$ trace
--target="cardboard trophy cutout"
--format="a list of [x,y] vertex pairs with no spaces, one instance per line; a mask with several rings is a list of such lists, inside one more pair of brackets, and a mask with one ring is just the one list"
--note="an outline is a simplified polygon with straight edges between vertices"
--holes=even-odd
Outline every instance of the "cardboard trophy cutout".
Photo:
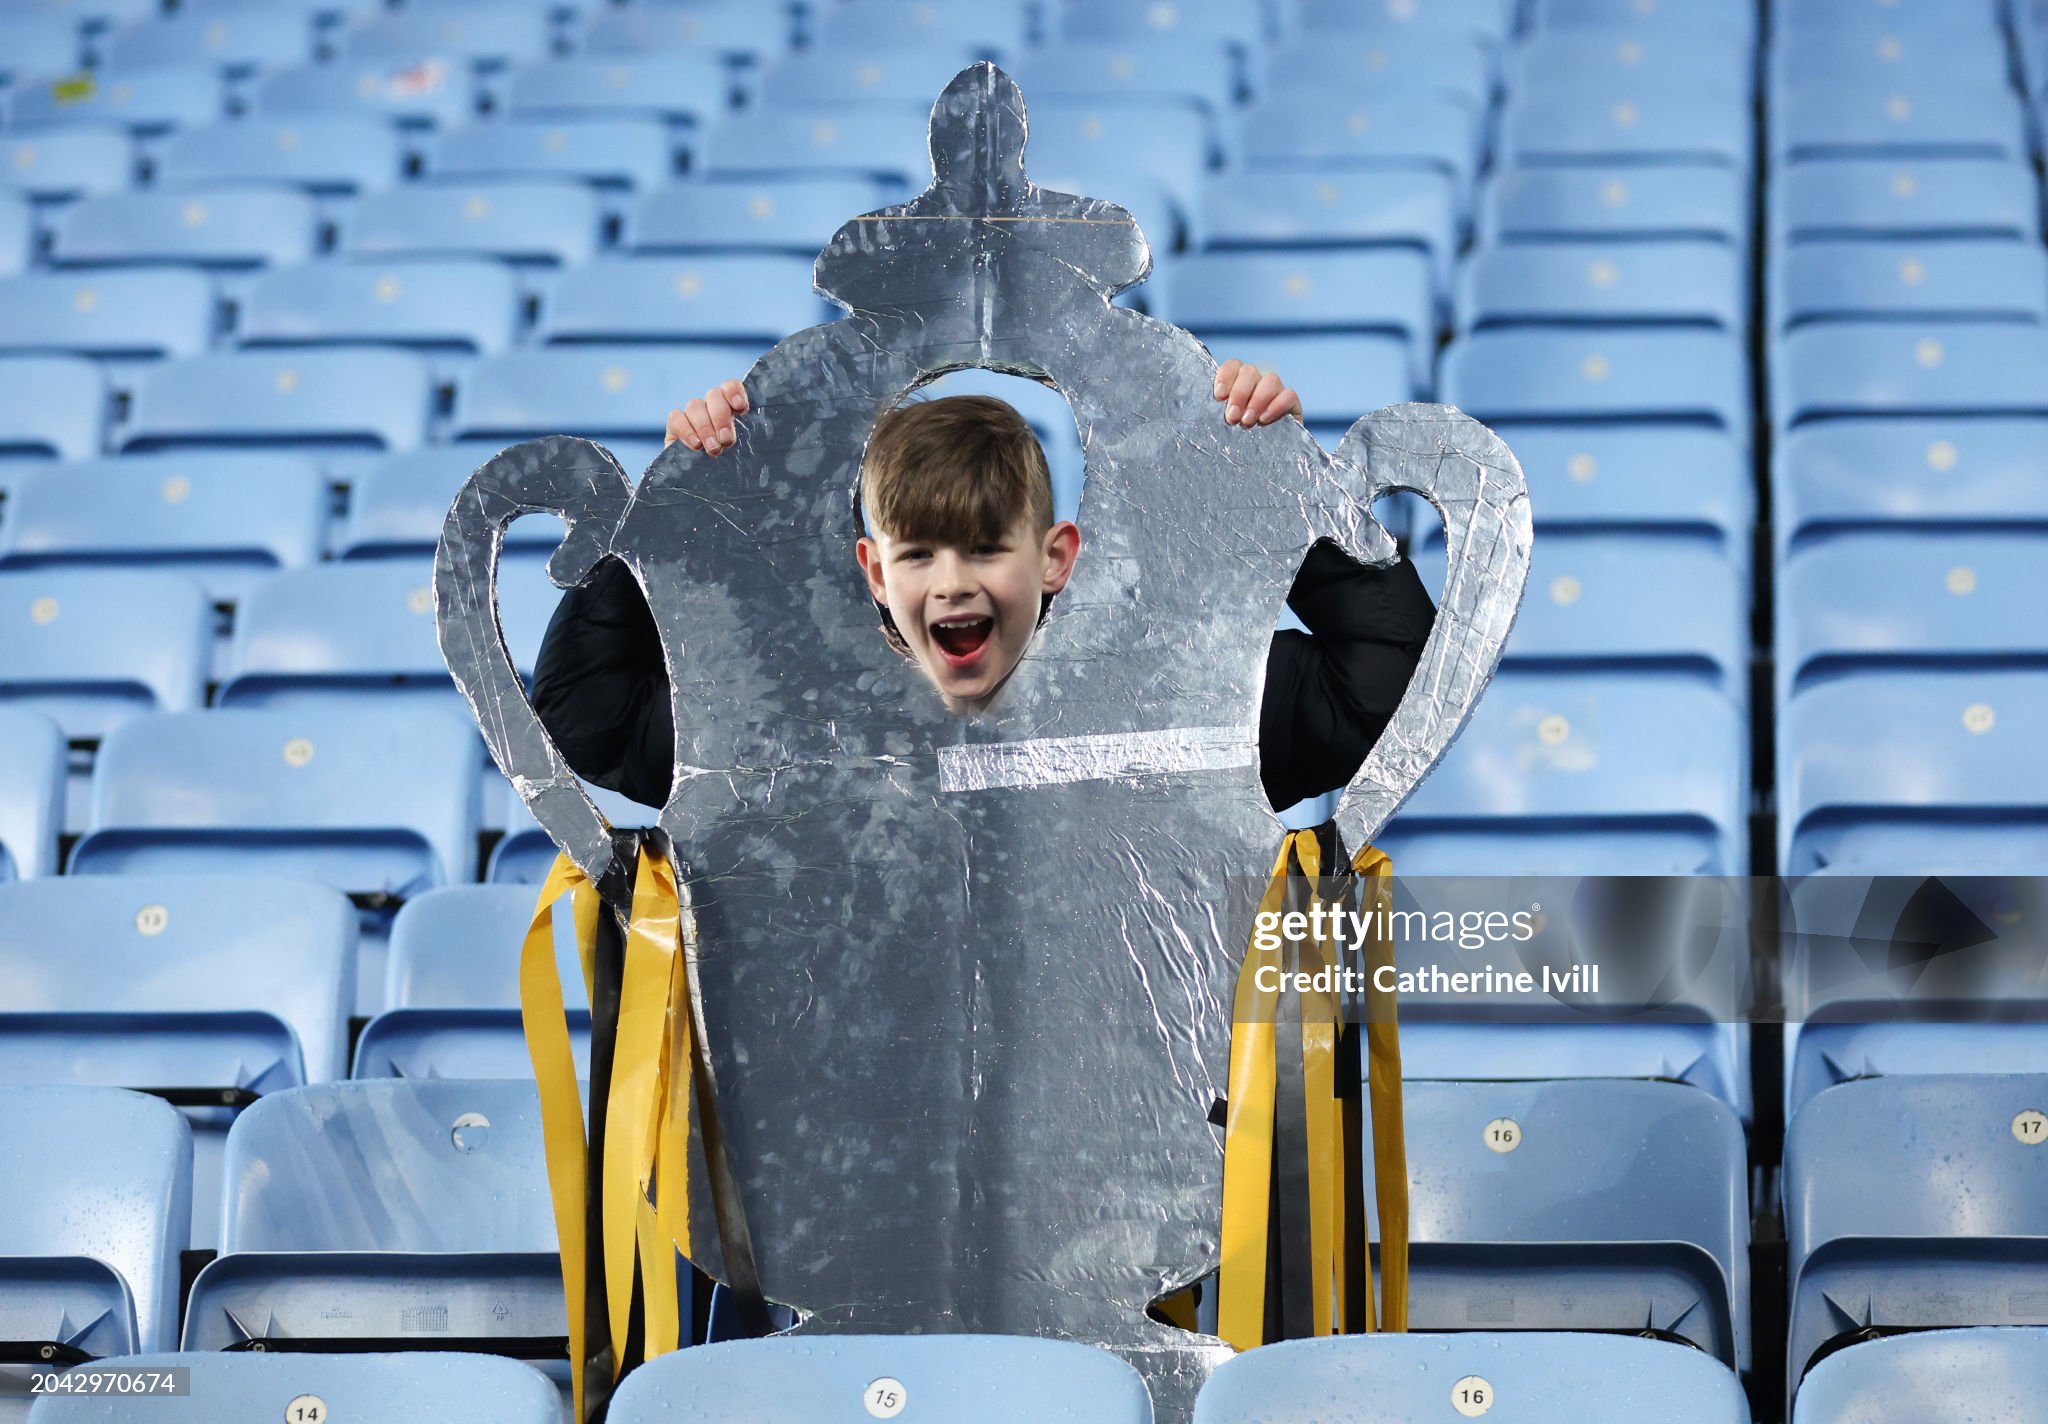
[[[495,613],[496,551],[512,518],[547,510],[571,526],[550,571],[566,587],[615,554],[646,590],[672,676],[676,775],[659,823],[671,840],[726,1126],[765,1295],[796,1308],[804,1333],[991,1332],[1070,1338],[1115,1349],[1145,1374],[1161,1419],[1182,1419],[1223,1344],[1147,1319],[1146,1306],[1216,1268],[1222,1133],[1207,1118],[1225,1080],[1232,985],[1244,944],[1224,922],[1225,878],[1265,874],[1281,833],[1258,780],[1256,734],[1266,651],[1297,565],[1320,537],[1371,563],[1397,555],[1370,504],[1388,490],[1420,491],[1445,514],[1450,569],[1434,631],[1406,697],[1345,799],[1339,821],[1352,845],[1366,844],[1449,746],[1493,672],[1526,577],[1531,528],[1520,468],[1492,433],[1446,406],[1398,405],[1359,421],[1332,459],[1297,421],[1249,430],[1226,425],[1211,394],[1216,362],[1190,334],[1109,302],[1150,271],[1145,239],[1120,207],[1032,187],[1024,171],[1025,107],[1009,77],[980,63],[948,85],[930,122],[934,182],[915,200],[849,221],[819,257],[815,283],[850,315],[786,339],[749,370],[736,447],[714,460],[672,444],[635,487],[599,446],[559,436],[510,448],[476,472],[450,512],[435,570],[442,647],[497,760],[544,828],[595,881],[612,861],[610,831],[543,730],[506,655]],[[1079,567],[994,708],[951,716],[917,668],[888,647],[853,559],[858,465],[872,420],[924,381],[965,366],[1048,381],[1071,402],[1086,455]],[[690,1210],[700,1266],[721,1273],[704,1173],[692,1172]]]

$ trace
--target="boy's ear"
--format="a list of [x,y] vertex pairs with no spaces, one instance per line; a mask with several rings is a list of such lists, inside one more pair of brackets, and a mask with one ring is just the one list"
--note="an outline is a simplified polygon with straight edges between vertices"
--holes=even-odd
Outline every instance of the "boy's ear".
[[1080,531],[1074,521],[1059,521],[1048,530],[1043,541],[1043,573],[1042,590],[1047,595],[1059,593],[1069,581],[1077,559],[1080,542]]
[[875,602],[886,605],[887,600],[883,575],[883,564],[881,552],[876,541],[870,537],[862,536],[856,543],[856,560],[865,577],[872,597]]

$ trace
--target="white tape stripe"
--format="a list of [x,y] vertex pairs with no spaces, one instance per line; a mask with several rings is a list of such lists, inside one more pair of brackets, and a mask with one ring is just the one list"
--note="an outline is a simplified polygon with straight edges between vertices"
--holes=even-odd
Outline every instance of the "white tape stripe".
[[1194,770],[1220,770],[1252,765],[1256,738],[1250,727],[1207,727],[1034,739],[1026,741],[939,749],[941,789],[950,792],[1047,785]]

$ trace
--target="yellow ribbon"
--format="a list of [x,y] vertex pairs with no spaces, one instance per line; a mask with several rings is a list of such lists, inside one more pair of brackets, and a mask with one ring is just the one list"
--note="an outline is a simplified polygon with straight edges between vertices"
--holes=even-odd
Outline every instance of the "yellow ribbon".
[[[613,1382],[621,1373],[637,1268],[643,1308],[644,1359],[677,1349],[682,1335],[676,1252],[689,1253],[687,1207],[692,1038],[687,979],[680,947],[681,909],[674,872],[666,858],[642,847],[628,924],[606,1120],[600,1238],[605,1270],[608,1351]],[[594,995],[595,934],[600,906],[594,887],[572,861],[558,856],[544,885],[521,957],[522,1018],[540,1092],[546,1155],[561,1254],[577,1420],[585,1416],[588,1142],[553,949],[553,909],[564,890],[573,890],[579,950],[587,991]]]
[[[1407,1191],[1397,1024],[1393,994],[1368,990],[1368,1092],[1372,1110],[1375,1190],[1380,1214],[1384,1301],[1374,1312],[1370,1255],[1360,1251],[1367,1273],[1363,1322],[1346,1318],[1348,1188],[1343,1105],[1337,1083],[1338,1043],[1344,1027],[1342,997],[1333,990],[1302,993],[1302,1048],[1314,1334],[1406,1329]],[[1218,1324],[1220,1336],[1240,1351],[1264,1343],[1277,1081],[1277,989],[1259,988],[1260,970],[1285,968],[1281,946],[1263,948],[1253,935],[1235,989],[1227,1093]],[[1315,886],[1321,874],[1320,845],[1312,832],[1299,831],[1284,838],[1258,914],[1282,911],[1291,864]],[[1391,864],[1382,852],[1367,846],[1353,861],[1352,870],[1364,879],[1375,926],[1384,931],[1391,902]],[[1334,946],[1319,933],[1306,946],[1297,968],[1310,974],[1340,964]],[[1374,933],[1367,953],[1367,972],[1394,961],[1390,935]]]

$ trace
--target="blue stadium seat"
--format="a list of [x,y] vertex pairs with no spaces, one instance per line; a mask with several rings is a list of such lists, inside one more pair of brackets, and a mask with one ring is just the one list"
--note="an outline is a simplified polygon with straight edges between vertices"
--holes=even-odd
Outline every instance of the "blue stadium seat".
[[1562,528],[1636,528],[1712,530],[1732,557],[1745,560],[1754,510],[1753,482],[1746,455],[1730,437],[1707,430],[1610,429],[1552,430],[1524,428],[1514,432],[1513,449],[1531,490],[1531,507],[1538,526],[1546,531]]
[[[348,511],[336,545],[340,557],[347,560],[432,557],[457,491],[487,456],[473,448],[434,445],[382,458],[357,473],[352,480]],[[548,554],[562,539],[565,527],[554,516],[530,515],[513,523],[506,532],[504,548],[508,555],[524,552]],[[628,465],[628,473],[637,477],[639,470]]]
[[1408,1157],[1432,1169],[1411,1176],[1409,1329],[1428,1334],[1511,1323],[1520,1330],[1666,1331],[1728,1366],[1747,1368],[1749,1244],[1746,1150],[1740,1121],[1727,1103],[1690,1085],[1639,1081],[1566,1080],[1551,1082],[1408,1082],[1403,1095]]
[[357,913],[341,893],[300,880],[223,876],[143,877],[115,880],[59,876],[0,889],[0,1083],[118,1086],[165,1095],[183,1110],[192,1135],[190,1234],[194,1247],[212,1248],[219,1240],[220,1162],[226,1133],[237,1111],[268,1091],[346,1076],[349,1012],[356,993]]
[[1490,44],[1499,44],[1514,28],[1516,5],[1498,0],[1366,0],[1304,0],[1296,7],[1298,28],[1305,33],[1360,31],[1376,34],[1400,34],[1434,29],[1464,33]]
[[836,107],[851,104],[880,103],[920,104],[928,108],[950,81],[976,57],[971,47],[958,48],[944,43],[913,42],[900,34],[890,43],[855,47],[814,47],[786,57],[766,69],[758,83],[758,101],[771,112],[786,105]]
[[1732,36],[1672,30],[1653,34],[1618,32],[1603,26],[1565,26],[1537,31],[1506,51],[1504,70],[1505,88],[1514,95],[1544,88],[1585,84],[1611,93],[1618,84],[1649,92],[1704,83],[1740,92],[1750,89],[1753,46]]
[[129,187],[135,176],[135,153],[129,134],[116,127],[40,129],[0,139],[0,185],[46,200],[114,192]]
[[30,262],[35,242],[35,223],[31,205],[26,199],[12,193],[0,191],[0,276],[12,276],[22,271]]
[[479,768],[473,725],[444,712],[355,709],[224,710],[144,716],[130,721],[103,741],[95,766],[90,829],[71,854],[71,873],[105,875],[234,871],[320,880],[352,894],[401,899],[435,885],[470,880],[474,874]]
[[1450,265],[1458,245],[1460,224],[1453,185],[1446,177],[1428,171],[1390,171],[1322,176],[1306,172],[1233,172],[1214,176],[1204,184],[1201,227],[1205,250],[1379,247],[1413,247],[1428,256],[1438,293],[1448,293]]
[[[1895,999],[1873,1014],[1869,1004],[1852,1004],[1838,1014],[1844,1021],[1816,1017],[1787,1027],[1792,1037],[1786,1056],[1786,1114],[1788,1118],[1819,1094],[1843,1083],[1885,1077],[1914,1077],[1966,1071],[1975,1074],[2048,1073],[2048,1035],[2039,1021],[1861,1021],[1899,1012]],[[1986,1019],[2001,1012],[1999,1000],[1967,1005],[1968,1011]],[[1809,877],[1799,888],[1836,883],[1829,877]],[[1954,1014],[1961,1005],[1935,1004],[1934,1013]],[[1846,877],[1847,884],[1862,888],[1874,883],[1862,877]],[[2037,1007],[2031,1003],[2017,1006],[2029,1013]]]
[[[434,705],[461,719],[469,712],[452,684],[436,635],[432,561],[371,560],[328,563],[277,574],[255,588],[238,611],[229,662],[215,705],[226,707],[329,707],[385,705],[401,698],[408,705]],[[550,582],[507,578],[500,585],[500,619],[517,667],[529,676],[560,592]]]
[[[442,1351],[428,1355],[198,1352],[127,1356],[109,1364],[146,1375],[172,1368],[189,1369],[192,1394],[207,1402],[188,1424],[218,1424],[236,1418],[257,1419],[278,1412],[278,1402],[313,1397],[321,1401],[321,1418],[392,1418],[410,1415],[455,1421],[473,1417],[480,1404],[505,1424],[553,1424],[561,1415],[560,1395],[543,1376],[521,1362],[484,1355]],[[100,1424],[129,1406],[86,1395],[50,1393],[30,1410],[30,1424]]]
[[276,69],[260,77],[254,88],[254,112],[269,118],[327,115],[380,115],[388,121],[407,127],[452,127],[475,115],[477,102],[474,79],[461,64],[431,58],[418,61],[341,61]]
[[470,255],[489,256],[521,263],[574,265],[589,260],[596,250],[602,217],[599,194],[573,179],[524,179],[486,179],[463,183],[411,185],[358,199],[345,220],[344,245],[350,256],[382,258]]
[[[408,901],[392,922],[385,1009],[362,1030],[352,1075],[358,1078],[532,1078],[531,1060],[525,1040],[520,1007],[519,951],[535,909],[535,888],[525,883],[442,887]],[[557,966],[580,1076],[587,1076],[589,1013],[572,917],[564,911],[555,916]]]
[[1892,157],[2020,160],[2029,154],[2025,117],[2018,97],[1997,82],[1956,86],[1933,77],[1884,89],[1808,85],[1782,93],[1771,126],[1773,152],[1785,163],[1831,158]]
[[[824,9],[815,19],[817,41],[824,48],[837,50],[912,44],[921,49],[944,50],[999,60],[1026,51],[1032,40],[1033,7],[1024,0],[984,0],[973,6],[932,5],[918,0],[874,0],[866,3]],[[1071,34],[1076,26],[1070,17],[1065,28]]]
[[2035,325],[1928,323],[1905,324],[1833,324],[1799,329],[1781,339],[1771,370],[1771,407],[1781,433],[1807,421],[1851,416],[2006,415],[2048,415],[2048,332]]
[[101,43],[103,62],[115,67],[143,68],[166,65],[213,65],[224,69],[245,70],[302,63],[311,57],[315,40],[309,15],[286,6],[245,6],[217,9],[205,16],[181,13],[137,20],[115,31]]
[[646,257],[594,263],[562,274],[543,305],[537,336],[545,344],[710,341],[754,343],[764,350],[792,333],[830,319],[838,312],[812,290],[812,262],[795,256],[755,254],[680,258]]
[[[1811,1098],[1788,1126],[1784,1159],[1788,1273],[1792,1302],[1786,1377],[1787,1403],[1823,1354],[1846,1370],[1876,1335],[1969,1326],[2048,1325],[2048,1303],[2037,1288],[2044,1262],[2040,1238],[2048,1234],[2048,1192],[2042,1191],[2038,1162],[2048,1075],[1969,1075],[1883,1078],[1839,1085]],[[1956,1400],[1943,1398],[1942,1412],[1956,1418]]]
[[344,349],[219,354],[166,363],[150,371],[140,384],[121,446],[124,452],[202,446],[406,450],[425,438],[429,401],[427,369],[419,356],[394,350]]
[[1588,1424],[1631,1424],[1635,1399],[1660,1397],[1660,1413],[1673,1424],[1744,1424],[1750,1415],[1734,1372],[1685,1347],[1664,1341],[1514,1330],[1441,1336],[1393,1334],[1279,1342],[1227,1360],[1212,1374],[1195,1401],[1194,1424],[1252,1424],[1270,1418],[1314,1418],[1328,1424],[1365,1424],[1387,1417],[1425,1418],[1442,1414],[1447,1403],[1461,1414],[1496,1416],[1506,1424],[1543,1424],[1570,1419]]
[[1755,15],[1739,7],[1633,0],[1538,0],[1533,9],[1534,26],[1540,31],[1585,29],[1610,32],[1617,38],[1660,39],[1714,39],[1752,44],[1755,38]]
[[313,462],[297,456],[252,452],[209,452],[159,456],[111,458],[28,471],[16,485],[0,535],[0,569],[120,565],[178,571],[199,581],[214,601],[234,601],[274,569],[308,564],[318,559],[327,500],[327,481]]
[[383,121],[365,116],[314,116],[289,120],[248,118],[176,131],[166,139],[158,157],[158,182],[166,187],[258,183],[293,186],[316,192],[353,192],[387,188],[400,177],[401,153],[397,137]]
[[1477,220],[1479,238],[1487,243],[1644,240],[1711,240],[1746,249],[1750,230],[1750,202],[1746,180],[1733,171],[1708,165],[1663,166],[1627,165],[1513,168],[1497,172],[1481,189]]
[[92,73],[70,72],[16,85],[6,96],[7,123],[11,129],[24,130],[78,124],[116,124],[137,132],[153,132],[189,124],[204,124],[222,116],[221,80],[213,68],[202,66],[165,66]]
[[[756,178],[838,177],[888,181],[905,193],[919,192],[931,182],[928,130],[930,103],[865,103],[857,106],[788,104],[726,117],[707,127],[701,146],[703,172],[715,178]],[[1033,150],[1036,163],[1037,113],[1033,111]]]
[[[485,878],[496,885],[516,884],[536,887],[544,880],[557,855],[557,846],[523,806],[517,805],[515,796],[506,835],[492,850]],[[584,790],[611,824],[624,829],[653,826],[658,819],[658,810],[631,801],[618,793],[584,782]]]
[[879,183],[867,178],[801,178],[677,183],[639,195],[628,215],[622,241],[636,253],[691,252],[782,252],[812,260],[847,219],[879,209],[890,201]]
[[1900,86],[2003,84],[2009,62],[2005,38],[1994,26],[1945,25],[1931,31],[1857,24],[1842,27],[1826,26],[1791,30],[1769,53],[1769,68],[1774,102],[1794,88],[1811,85],[1843,92],[1896,92]]
[[[1747,690],[1749,601],[1744,567],[1714,540],[1678,534],[1546,530],[1536,542],[1527,591],[1503,655],[1505,665],[1517,671],[1665,673],[1701,680],[1741,703]],[[1418,568],[1431,589],[1442,588],[1441,544],[1433,540],[1417,557]]]
[[45,714],[33,710],[0,706],[0,881],[33,879],[58,873],[58,837],[62,819],[67,752],[63,730]]
[[317,228],[316,202],[302,192],[253,189],[210,189],[180,193],[142,191],[82,199],[59,210],[52,219],[52,261],[59,266],[132,265],[152,262],[225,269],[302,261],[313,254]]
[[1666,84],[1637,86],[1620,83],[1557,84],[1510,99],[1502,111],[1500,158],[1511,165],[1608,163],[1717,164],[1746,174],[1752,160],[1752,116],[1748,98],[1739,90]]
[[517,119],[542,119],[566,116],[638,115],[673,121],[707,122],[729,110],[731,81],[721,60],[699,51],[660,51],[635,57],[614,56],[544,61],[514,70],[506,84],[507,111]]
[[2048,674],[2033,670],[1867,672],[1828,681],[1790,698],[1780,714],[1777,740],[1778,850],[1781,874],[2040,874],[2048,865],[2048,778],[2036,753],[2048,714]]
[[328,262],[273,269],[253,279],[241,296],[234,340],[243,348],[327,345],[376,342],[432,351],[493,355],[512,344],[519,319],[519,295],[514,274],[502,264],[481,260],[429,260],[348,263]]
[[[1753,1093],[1748,1068],[1748,1025],[1695,1021],[1664,1007],[1659,1015],[1628,1021],[1601,1018],[1588,1022],[1519,1022],[1481,1015],[1474,1019],[1469,1003],[1444,1020],[1425,1016],[1413,995],[1403,997],[1400,1039],[1404,1081],[1543,1081],[1573,1079],[1634,1079],[1683,1083],[1723,1101],[1748,1124],[1753,1115]],[[1703,879],[1697,883],[1714,886],[1725,883]]]
[[52,1086],[0,1088],[0,1130],[22,1148],[15,1165],[0,1181],[0,1339],[20,1345],[59,1345],[94,1357],[167,1347],[176,1341],[181,1252],[187,1247],[191,1164],[190,1134],[174,1108],[159,1100],[111,1088]]
[[550,121],[514,120],[466,126],[437,135],[428,146],[427,171],[438,179],[471,180],[482,178],[570,176],[604,187],[650,188],[676,177],[677,165],[669,132],[658,120],[641,118],[579,118]]
[[1275,51],[1267,67],[1271,75],[1284,76],[1290,86],[1325,93],[1342,93],[1380,103],[1405,96],[1434,94],[1451,99],[1478,116],[1488,109],[1494,88],[1494,62],[1491,47],[1467,32],[1430,27],[1357,32],[1317,30]]
[[75,17],[58,14],[15,14],[0,16],[0,79],[19,84],[24,78],[39,73],[67,72],[76,69],[81,60],[79,28]]
[[1263,335],[1229,337],[1222,359],[1236,358],[1281,373],[1302,399],[1307,426],[1331,447],[1358,418],[1384,406],[1419,398],[1410,360],[1393,342],[1341,335]]
[[[1184,32],[1137,41],[1068,41],[1043,47],[1011,67],[1018,84],[1035,100],[1052,97],[1098,101],[1104,99],[1166,99],[1198,107],[1212,126],[1227,125],[1240,92],[1241,59],[1224,40]],[[1263,63],[1256,76],[1262,80]]]
[[1778,692],[1781,699],[1827,678],[1860,669],[1938,664],[1985,667],[2020,662],[2048,663],[2048,537],[2037,531],[1928,532],[1923,530],[1863,531],[1843,534],[1809,546],[1780,563],[1775,600]]
[[1773,330],[1785,331],[1807,322],[1855,320],[1895,320],[2048,322],[2048,254],[2035,244],[2010,241],[1948,241],[1929,243],[1841,241],[1801,243],[1782,254],[1771,290]]
[[1478,121],[1458,101],[1434,95],[1398,95],[1381,102],[1361,101],[1348,105],[1325,93],[1270,98],[1247,112],[1243,126],[1243,159],[1247,167],[1309,169],[1327,177],[1332,170],[1383,168],[1423,168],[1447,174],[1455,184],[1461,206],[1469,193],[1479,154]]
[[1803,541],[1849,528],[2031,525],[2048,528],[2048,421],[1968,419],[1836,421],[1806,427],[1779,438],[1773,455],[1774,521],[1781,553]]
[[[687,3],[652,1],[622,8],[592,7],[587,16],[581,49],[587,54],[634,56],[671,49],[700,49],[734,60],[754,61],[771,60],[789,49],[793,35],[788,17],[775,12],[763,12],[755,0],[691,0]],[[955,13],[955,7],[946,7],[941,14]]]
[[2040,243],[2042,228],[2036,181],[2030,166],[2018,160],[1942,159],[1845,159],[1804,162],[1783,167],[1772,176],[1767,213],[1777,243],[1855,239],[1912,240],[1972,238]]
[[1382,834],[1378,844],[1409,875],[1569,875],[1742,874],[1746,871],[1747,725],[1737,706],[1720,692],[1676,680],[1612,675],[1508,673],[1497,678],[1457,743]]
[[1029,105],[1030,138],[1028,164],[1031,174],[1135,170],[1164,187],[1190,227],[1198,223],[1202,190],[1214,155],[1213,142],[1199,114],[1185,104],[1171,100],[1109,97],[1096,101],[1068,97],[1044,99]]
[[[505,1353],[560,1360],[566,1321],[537,1098],[532,1083],[468,1080],[416,1081],[369,1080],[293,1089],[267,1096],[241,1115],[228,1138],[223,1253],[200,1273],[189,1300],[182,1343],[189,1351],[246,1348],[250,1337],[307,1344],[413,1337],[429,1347],[436,1337],[488,1340]],[[433,1306],[421,1315],[421,1289],[433,1282]]]
[[1832,1424],[1853,1419],[1871,1424],[1902,1424],[1939,1417],[1963,1417],[1985,1424],[2023,1424],[2027,1410],[2048,1386],[2048,1330],[1986,1327],[1925,1332],[1861,1342],[1855,1350],[1821,1360],[1802,1383],[1793,1403],[1792,1424]]
[[1162,34],[1194,34],[1223,39],[1249,52],[1293,32],[1293,5],[1240,5],[1228,0],[1172,0],[1164,5],[1154,0],[1100,0],[1090,5],[1070,5],[1062,19],[1061,33],[1070,38],[1097,40],[1134,40]]
[[0,352],[69,352],[100,357],[154,358],[197,355],[208,347],[216,324],[216,304],[212,285],[203,274],[179,270],[58,274],[40,273],[0,280]]
[[1747,442],[1751,403],[1744,348],[1740,338],[1706,332],[1538,331],[1483,332],[1453,342],[1443,355],[1439,373],[1440,397],[1487,423],[1657,423],[1712,426]]
[[545,7],[515,0],[413,0],[404,11],[367,14],[342,35],[341,52],[346,59],[417,59],[433,56],[498,64],[522,62],[544,57],[552,48],[551,22]]
[[1170,318],[1220,351],[1237,335],[1311,333],[1375,335],[1397,341],[1406,351],[1415,388],[1427,387],[1436,347],[1435,304],[1428,260],[1411,251],[1376,251],[1259,253],[1249,252],[1206,253],[1177,260],[1170,274]]
[[458,391],[451,438],[499,444],[551,434],[572,433],[599,440],[661,440],[667,411],[727,378],[742,377],[761,353],[753,346],[677,348],[617,347],[516,351],[478,363]]
[[10,460],[85,459],[100,453],[108,393],[100,369],[88,360],[72,357],[0,357],[0,465]]
[[1592,244],[1576,243],[1523,243],[1477,250],[1463,265],[1458,286],[1455,324],[1460,332],[1519,326],[1703,326],[1738,335],[1746,330],[1749,313],[1747,262],[1739,250],[1718,242],[1636,242]]
[[607,1416],[617,1424],[658,1424],[684,1412],[705,1424],[736,1424],[760,1418],[834,1419],[858,1406],[864,1416],[889,1417],[921,1400],[945,1401],[948,1408],[987,1424],[1025,1424],[1052,1412],[1077,1424],[1149,1424],[1154,1414],[1143,1380],[1131,1366],[1106,1350],[1068,1340],[980,1335],[934,1334],[738,1340],[672,1352],[635,1371],[618,1389]]
[[0,573],[0,701],[33,707],[56,720],[70,740],[96,739],[140,711],[189,711],[204,705],[215,617],[204,590],[188,577],[160,572],[96,570],[76,571],[39,570]]

